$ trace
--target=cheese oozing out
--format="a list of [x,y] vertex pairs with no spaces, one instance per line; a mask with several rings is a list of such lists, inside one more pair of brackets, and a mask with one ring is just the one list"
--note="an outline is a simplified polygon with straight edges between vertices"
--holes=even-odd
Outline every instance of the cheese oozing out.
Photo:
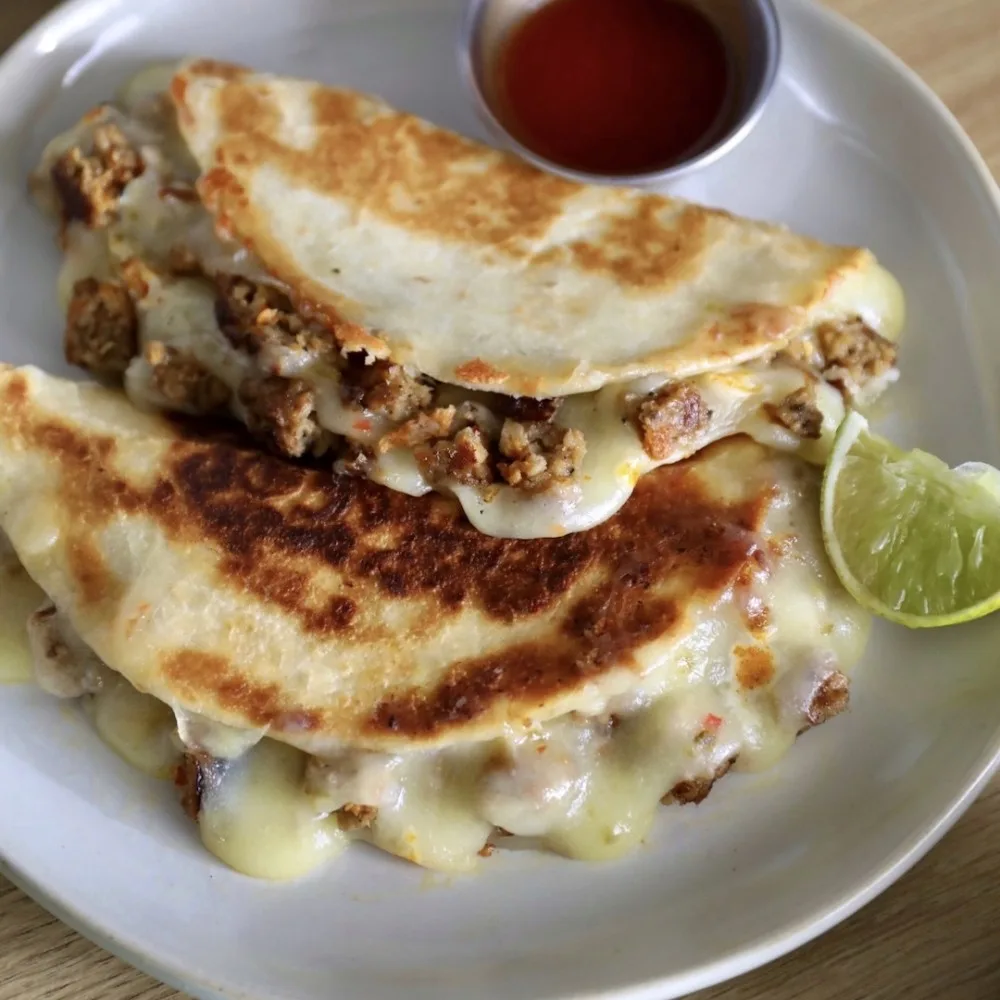
[[[732,763],[738,770],[772,766],[816,718],[817,694],[831,678],[849,672],[862,653],[870,617],[841,589],[823,555],[816,519],[816,476],[807,466],[791,463],[767,515],[767,557],[713,601],[691,604],[687,629],[616,694],[596,694],[590,707],[488,738],[431,749],[411,748],[392,752],[344,747],[316,756],[272,738],[264,730],[240,730],[191,713],[179,702],[168,705],[137,691],[110,669],[81,669],[80,664],[43,662],[47,645],[36,643],[36,671],[47,690],[82,694],[100,737],[124,758],[151,775],[170,775],[188,751],[202,762],[198,820],[204,845],[226,864],[249,875],[269,879],[297,878],[337,855],[351,839],[360,839],[424,867],[445,871],[469,871],[501,830],[568,857],[594,860],[619,856],[644,841],[664,796],[686,801]],[[48,616],[65,648],[77,648],[57,614]],[[65,685],[52,683],[56,667],[72,674]]]
[[5,538],[0,534],[0,684],[25,682],[32,678],[32,657],[26,625],[27,617],[45,600],[45,595],[21,567]]
[[[635,400],[664,384],[665,378],[642,379],[566,398],[555,419],[559,425],[581,431],[587,447],[583,460],[570,478],[537,492],[500,483],[468,485],[447,476],[429,476],[410,447],[398,447],[377,456],[365,473],[379,484],[415,496],[435,490],[455,496],[476,528],[492,536],[521,538],[555,536],[588,529],[600,523],[624,505],[639,477],[662,464],[687,457],[713,441],[742,432],[772,447],[798,452],[809,460],[823,460],[844,407],[839,392],[813,375],[786,364],[764,361],[724,372],[704,372],[689,380],[703,400],[709,421],[695,433],[683,435],[669,453],[656,460],[648,456],[631,415]],[[85,277],[116,281],[125,262],[136,259],[145,263],[143,296],[135,303],[141,344],[158,341],[195,359],[231,389],[233,416],[248,419],[237,393],[244,380],[261,375],[261,361],[232,346],[218,327],[213,284],[200,277],[173,276],[167,266],[172,249],[180,247],[192,254],[207,275],[230,274],[281,287],[243,247],[218,232],[210,215],[197,199],[176,197],[171,186],[193,184],[199,173],[178,132],[166,92],[173,66],[149,68],[128,83],[117,106],[104,105],[48,145],[37,173],[39,198],[57,212],[55,195],[47,178],[52,165],[68,148],[90,149],[95,128],[110,122],[117,125],[141,155],[146,169],[125,186],[116,215],[104,228],[90,229],[77,220],[65,226],[63,241],[65,257],[59,282],[59,299],[66,308],[76,282]],[[338,369],[304,351],[278,350],[267,353],[267,373],[305,380],[315,393],[317,422],[324,430],[369,447],[394,426],[382,415],[367,410],[344,393]],[[903,306],[897,283],[884,269],[878,267],[847,276],[816,311],[814,322],[857,315],[883,336],[896,336]],[[801,387],[813,387],[823,419],[820,439],[805,441],[768,417],[765,409]],[[139,354],[125,375],[126,390],[137,404],[159,408],[174,406],[154,388],[151,365]],[[483,395],[447,386],[442,395],[451,403],[483,401]]]

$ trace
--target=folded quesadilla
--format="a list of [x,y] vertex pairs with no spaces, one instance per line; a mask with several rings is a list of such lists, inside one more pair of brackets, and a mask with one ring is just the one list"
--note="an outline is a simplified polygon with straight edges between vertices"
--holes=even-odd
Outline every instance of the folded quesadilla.
[[286,456],[322,455],[337,468],[412,495],[436,491],[456,497],[477,529],[499,537],[548,537],[591,528],[619,510],[641,476],[739,431],[769,445],[821,458],[845,404],[873,399],[897,375],[895,339],[903,318],[899,286],[867,250],[831,246],[773,227],[649,192],[575,184],[357,93],[202,60],[140,73],[115,105],[101,105],[48,146],[34,180],[37,194],[61,220],[66,357],[97,375],[122,381],[140,404],[196,414],[230,413]]
[[523,836],[574,858],[619,855],[645,837],[659,802],[697,803],[730,767],[758,768],[774,762],[802,732],[846,706],[849,674],[863,647],[868,619],[840,587],[818,540],[816,470],[738,435],[643,477],[621,511],[588,532],[533,540],[490,538],[469,525],[455,499],[434,495],[416,498],[355,478],[261,454],[225,423],[212,427],[135,410],[118,391],[0,365],[0,531],[45,599],[29,620],[37,682],[58,696],[82,698],[106,741],[147,772],[173,774],[210,850],[242,872],[276,879],[302,874],[357,838],[432,869],[469,869],[504,834]]

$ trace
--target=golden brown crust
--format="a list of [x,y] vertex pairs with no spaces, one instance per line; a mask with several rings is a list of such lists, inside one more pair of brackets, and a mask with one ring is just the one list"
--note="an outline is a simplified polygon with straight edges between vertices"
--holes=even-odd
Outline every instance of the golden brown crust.
[[751,690],[768,685],[774,676],[775,668],[772,654],[770,650],[762,646],[736,646],[733,652],[737,662],[735,675],[738,682],[744,689]]
[[507,373],[480,359],[476,358],[462,364],[457,367],[455,371],[458,380],[474,386],[480,385],[485,386],[500,386],[510,378]]
[[732,756],[718,768],[713,775],[709,775],[684,780],[676,784],[662,799],[663,804],[698,804],[705,800],[717,781],[726,775],[732,767],[737,758]]
[[83,607],[92,610],[106,602],[110,602],[120,598],[124,589],[122,584],[91,539],[82,532],[73,536],[67,547],[67,554],[70,572],[73,578]]
[[662,198],[647,197],[636,200],[629,214],[614,218],[600,243],[582,239],[569,245],[573,260],[585,271],[608,274],[623,286],[631,288],[668,287],[687,280],[700,269],[702,255],[705,251],[708,212],[699,206],[689,205],[682,208],[673,221],[665,223],[664,216],[673,217],[673,204]]
[[835,670],[823,679],[813,696],[807,708],[805,729],[813,728],[825,722],[846,710],[849,704],[850,693],[849,689],[850,685],[849,678],[839,670]]

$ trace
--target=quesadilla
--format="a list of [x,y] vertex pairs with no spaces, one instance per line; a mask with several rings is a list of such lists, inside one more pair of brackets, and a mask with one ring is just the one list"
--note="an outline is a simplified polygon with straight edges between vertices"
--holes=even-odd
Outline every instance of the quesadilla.
[[67,358],[100,376],[121,380],[136,403],[196,414],[231,413],[277,451],[291,457],[323,455],[338,469],[415,496],[434,491],[455,496],[477,529],[499,537],[545,537],[589,529],[619,510],[641,476],[736,432],[813,459],[823,456],[845,405],[872,399],[897,377],[895,339],[903,319],[900,288],[869,251],[828,245],[780,229],[648,192],[575,184],[357,93],[202,60],[140,73],[115,105],[101,105],[48,146],[34,180],[37,195],[60,219],[65,262],[60,281]]
[[84,698],[101,734],[131,761],[156,774],[173,772],[208,848],[248,874],[281,879],[304,873],[356,838],[430,868],[463,870],[511,833],[576,858],[607,858],[635,846],[649,830],[658,802],[697,803],[729,767],[764,767],[781,755],[800,733],[846,706],[849,674],[864,645],[868,616],[843,592],[825,559],[817,525],[817,473],[812,467],[738,435],[643,477],[622,511],[588,532],[528,541],[488,537],[469,525],[455,499],[434,495],[416,498],[358,479],[264,455],[225,423],[213,427],[137,411],[116,391],[4,366],[0,368],[0,531],[46,600],[28,623],[39,684],[57,695]]

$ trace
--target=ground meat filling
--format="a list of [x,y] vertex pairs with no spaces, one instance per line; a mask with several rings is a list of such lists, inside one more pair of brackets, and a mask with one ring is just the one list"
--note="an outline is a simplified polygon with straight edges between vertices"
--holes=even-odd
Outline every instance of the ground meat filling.
[[586,453],[585,437],[579,430],[539,421],[522,423],[508,418],[504,423],[500,434],[499,450],[504,459],[497,462],[497,470],[509,485],[531,491],[545,490],[555,484],[565,482],[574,476]]
[[232,275],[219,275],[216,279],[216,317],[220,330],[234,347],[255,356],[268,350],[281,349],[307,352],[318,357],[336,351],[336,344],[332,332],[320,323],[306,320],[297,312],[289,297],[278,288]]
[[[419,413],[399,427],[383,436],[376,447],[379,454],[384,454],[397,448],[415,449],[430,442],[450,437],[456,430],[455,426],[459,419],[456,406],[445,406]],[[468,426],[469,421],[464,421],[460,426]]]
[[365,352],[350,352],[347,356],[341,373],[343,393],[347,400],[371,412],[397,423],[410,419],[414,414],[429,407],[433,401],[434,391],[431,382],[411,375],[400,365],[373,357]]
[[131,299],[125,287],[118,283],[99,281],[94,278],[85,278],[76,282],[68,308],[64,340],[64,350],[67,361],[100,376],[121,378],[138,349],[138,319]]
[[465,405],[440,407],[419,414],[379,441],[378,450],[382,453],[401,446],[412,449],[425,476],[435,482],[450,478],[460,483],[470,485],[485,485],[493,482],[495,477],[489,437],[476,420],[477,412],[471,405]]
[[871,381],[885,376],[896,366],[897,348],[895,344],[872,330],[859,319],[843,323],[823,323],[817,329],[816,334],[818,345],[824,359],[823,375],[828,381],[840,385],[850,394],[863,387]]
[[437,441],[418,455],[418,459],[431,480],[450,478],[463,485],[487,485],[494,480],[488,441],[484,432],[477,426],[469,426],[461,429],[450,439]]
[[668,383],[638,405],[635,417],[644,448],[650,457],[657,460],[666,460],[673,456],[679,448],[689,447],[699,432],[707,427],[712,414],[697,390],[688,382]]
[[210,372],[189,354],[154,340],[145,346],[143,355],[150,368],[150,385],[172,407],[199,415],[219,412],[227,407],[231,398],[231,392],[227,385]]
[[336,814],[339,825],[341,829],[348,832],[363,829],[370,829],[376,820],[378,813],[377,807],[352,803],[346,803]]
[[314,391],[304,380],[270,376],[260,379],[247,379],[239,387],[238,398],[246,409],[247,425],[251,432],[280,454],[291,457],[302,457],[320,438],[320,429],[316,418]]
[[522,422],[506,418],[497,434],[493,415],[472,403],[439,408],[420,413],[380,440],[377,451],[384,453],[400,447],[413,450],[425,476],[433,482],[448,479],[467,485],[484,485],[500,482],[522,489],[540,491],[569,480],[574,476],[586,452],[586,441],[581,431],[542,421]]
[[792,392],[777,404],[765,403],[764,409],[769,418],[803,439],[818,439],[822,436],[823,414],[816,404],[816,396],[814,384],[810,383]]
[[777,355],[777,359],[822,376],[825,380],[838,387],[848,398],[852,398],[869,383],[889,375],[897,364],[897,346],[868,327],[861,319],[857,317],[847,321],[821,323],[814,333],[797,339],[788,345]]
[[122,192],[129,182],[143,173],[144,163],[139,153],[131,146],[119,127],[111,122],[95,128],[93,139],[93,151],[86,156],[78,146],[62,154],[52,166],[50,175],[61,205],[64,221],[80,221],[90,228],[100,228],[108,224],[116,213]]

